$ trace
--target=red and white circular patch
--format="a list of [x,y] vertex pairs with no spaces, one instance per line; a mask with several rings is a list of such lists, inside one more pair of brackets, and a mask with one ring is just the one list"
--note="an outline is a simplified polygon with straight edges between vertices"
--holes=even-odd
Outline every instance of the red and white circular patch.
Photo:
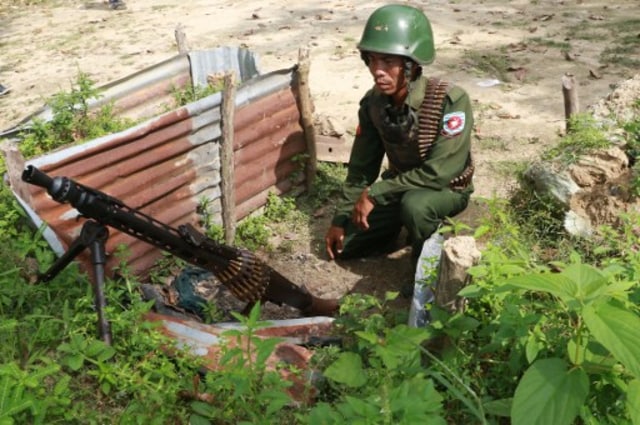
[[461,111],[457,112],[454,112],[447,114],[443,117],[443,126],[442,133],[446,136],[454,136],[460,134],[464,130],[465,124],[465,113]]

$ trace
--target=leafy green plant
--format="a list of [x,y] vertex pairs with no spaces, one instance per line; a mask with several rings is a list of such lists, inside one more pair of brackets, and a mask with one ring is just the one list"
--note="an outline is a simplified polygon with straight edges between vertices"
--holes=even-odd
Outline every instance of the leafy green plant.
[[558,161],[563,164],[569,164],[573,163],[580,157],[591,151],[608,147],[612,144],[607,138],[601,126],[592,115],[585,113],[573,114],[569,119],[569,128],[571,129],[565,136],[560,139],[559,143],[547,151],[542,155],[543,159]]
[[[541,273],[516,277],[506,282],[505,287],[551,294],[567,312],[571,332],[566,335],[566,350],[563,357],[551,357],[534,361],[524,374],[515,391],[512,410],[512,418],[515,424],[540,423],[569,423],[580,413],[590,389],[589,382],[604,380],[612,384],[622,398],[629,384],[637,385],[640,378],[640,348],[635,342],[640,341],[640,317],[636,308],[628,302],[628,291],[636,283],[624,279],[617,267],[600,270],[580,262],[575,256],[574,261],[559,274]],[[640,399],[627,399],[625,404],[628,415],[640,409]],[[582,412],[583,417],[595,415],[590,408]],[[550,411],[563,412],[561,416],[549,417]],[[537,390],[544,386],[550,390],[543,393]]]
[[196,85],[194,86],[188,85],[181,89],[173,86],[172,93],[176,107],[184,106],[190,103],[219,92],[223,90],[223,80],[219,80],[213,84],[201,85]]
[[28,130],[22,133],[23,140],[20,144],[20,151],[28,158],[57,148],[64,145],[95,138],[130,127],[131,121],[116,117],[112,104],[108,104],[94,110],[90,106],[90,100],[99,98],[100,94],[86,73],[79,72],[77,77],[76,84],[69,92],[56,93],[48,103],[52,112],[51,120],[34,119]]
[[[60,375],[60,367],[55,364],[45,364],[32,367],[27,370],[20,369],[15,363],[6,363],[0,366],[0,424],[26,423],[29,417],[35,423],[44,423],[48,411],[56,406],[62,407],[67,406],[71,403],[68,385],[70,380],[68,376]],[[57,380],[55,385],[48,389],[47,380]]]
[[623,124],[622,127],[625,133],[625,142],[626,140],[625,150],[630,160],[630,164],[632,168],[632,178],[630,184],[630,189],[632,194],[637,197],[640,196],[640,115],[640,98],[636,102],[636,109],[637,113],[635,118]]
[[299,201],[300,208],[308,214],[321,207],[326,206],[328,201],[339,192],[346,178],[347,168],[342,164],[337,164],[326,162],[318,162],[316,178],[313,186],[310,192],[302,195]]
[[[323,371],[327,386],[323,392],[327,398],[312,408],[308,418],[309,424],[328,424],[361,423],[377,424],[422,423],[444,424],[442,397],[438,392],[434,383],[429,377],[429,371],[423,367],[420,344],[431,335],[427,330],[409,327],[403,324],[388,327],[390,317],[385,317],[383,304],[372,296],[347,296],[341,306],[341,314],[336,323],[345,340],[344,348]],[[398,295],[390,292],[385,300],[391,301]]]
[[259,321],[261,305],[256,302],[247,318],[235,312],[232,313],[241,325],[242,329],[224,331],[221,337],[234,343],[223,345],[220,361],[221,371],[210,371],[204,378],[204,393],[215,395],[207,401],[195,400],[191,404],[190,424],[262,424],[283,423],[286,413],[282,409],[293,401],[287,391],[290,383],[283,380],[277,371],[267,369],[267,360],[280,340],[276,338],[261,338],[256,335],[255,331],[269,323]]
[[268,221],[264,215],[252,215],[239,222],[236,229],[236,233],[235,244],[248,250],[255,251],[262,248],[269,250],[269,239],[271,235],[271,232],[268,227]]
[[[493,305],[491,311],[498,314],[487,323],[483,323],[476,332],[475,342],[481,342],[484,329],[493,336],[480,352],[493,353],[492,377],[499,374],[496,360],[508,354],[504,377],[523,375],[516,381],[505,380],[494,384],[493,402],[508,406],[512,424],[570,424],[579,416],[587,423],[596,418],[609,417],[608,423],[625,423],[610,420],[616,418],[630,417],[638,410],[637,401],[624,398],[628,386],[635,388],[640,364],[635,341],[640,339],[640,317],[629,297],[635,282],[625,278],[622,267],[613,265],[601,270],[580,262],[578,255],[573,255],[570,265],[556,264],[563,271],[553,274],[548,270],[526,272],[522,267],[512,268],[509,274],[504,273],[502,278],[491,277],[489,286],[484,286],[484,280],[477,279],[477,283],[464,289],[459,295],[478,300],[485,296]],[[473,273],[476,278],[482,277],[476,269]],[[517,382],[515,388],[508,382]],[[493,257],[489,263],[495,264]]]

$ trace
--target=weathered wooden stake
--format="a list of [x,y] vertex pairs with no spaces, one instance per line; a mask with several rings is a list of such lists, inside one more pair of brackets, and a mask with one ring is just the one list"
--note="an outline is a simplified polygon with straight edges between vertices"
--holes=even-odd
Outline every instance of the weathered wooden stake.
[[188,46],[186,36],[182,24],[178,24],[174,32],[175,37],[177,46],[178,47],[178,51],[180,54],[184,54],[188,52]]
[[438,279],[435,292],[435,304],[440,307],[447,310],[452,313],[463,312],[464,308],[465,300],[456,294],[469,283],[470,277],[467,271],[470,267],[478,263],[481,254],[476,247],[475,239],[470,236],[457,236],[444,241],[442,255],[440,261]]
[[221,119],[221,142],[220,151],[221,173],[221,194],[222,216],[224,236],[226,244],[230,245],[234,242],[236,227],[235,183],[234,162],[234,153],[233,149],[234,139],[235,92],[235,73],[231,71],[225,74],[223,83]]
[[567,73],[562,78],[562,89],[563,93],[565,114],[566,128],[566,132],[568,133],[572,130],[571,125],[570,118],[579,112],[579,102],[577,90],[577,86],[574,75]]
[[297,78],[301,119],[301,124],[306,142],[308,157],[306,167],[306,189],[310,190],[314,182],[317,171],[317,153],[315,135],[315,129],[313,123],[313,114],[314,110],[309,85],[309,72],[310,68],[309,57],[309,49],[300,49],[299,54],[297,74]]
[[25,167],[25,160],[15,143],[7,141],[0,142],[0,153],[5,157],[5,161],[7,172],[7,176],[9,180],[9,184],[18,195],[27,203],[31,204],[31,196],[26,184],[22,183],[21,174]]

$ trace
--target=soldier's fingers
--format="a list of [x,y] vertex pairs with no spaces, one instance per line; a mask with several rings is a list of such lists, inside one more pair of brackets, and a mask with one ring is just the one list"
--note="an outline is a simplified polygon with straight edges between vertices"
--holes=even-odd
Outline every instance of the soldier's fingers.
[[335,258],[333,250],[333,243],[332,239],[328,238],[325,238],[326,251],[328,256],[330,260],[334,260]]

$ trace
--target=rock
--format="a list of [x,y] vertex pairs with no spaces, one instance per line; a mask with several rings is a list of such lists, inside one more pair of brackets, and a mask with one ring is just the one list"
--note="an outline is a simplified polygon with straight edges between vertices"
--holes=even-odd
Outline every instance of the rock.
[[590,187],[617,179],[626,171],[629,165],[629,161],[627,156],[623,150],[617,147],[612,147],[605,150],[601,150],[581,157],[576,164],[572,165],[569,172],[574,182],[581,187]]
[[580,191],[580,187],[567,172],[554,170],[551,164],[547,163],[540,162],[532,164],[525,172],[524,176],[534,187],[539,193],[549,194],[560,203],[568,207],[571,197],[576,193]]
[[325,136],[340,137],[344,135],[345,131],[337,121],[330,117],[325,115],[317,114],[314,120],[314,126],[316,130],[317,134],[323,135]]

